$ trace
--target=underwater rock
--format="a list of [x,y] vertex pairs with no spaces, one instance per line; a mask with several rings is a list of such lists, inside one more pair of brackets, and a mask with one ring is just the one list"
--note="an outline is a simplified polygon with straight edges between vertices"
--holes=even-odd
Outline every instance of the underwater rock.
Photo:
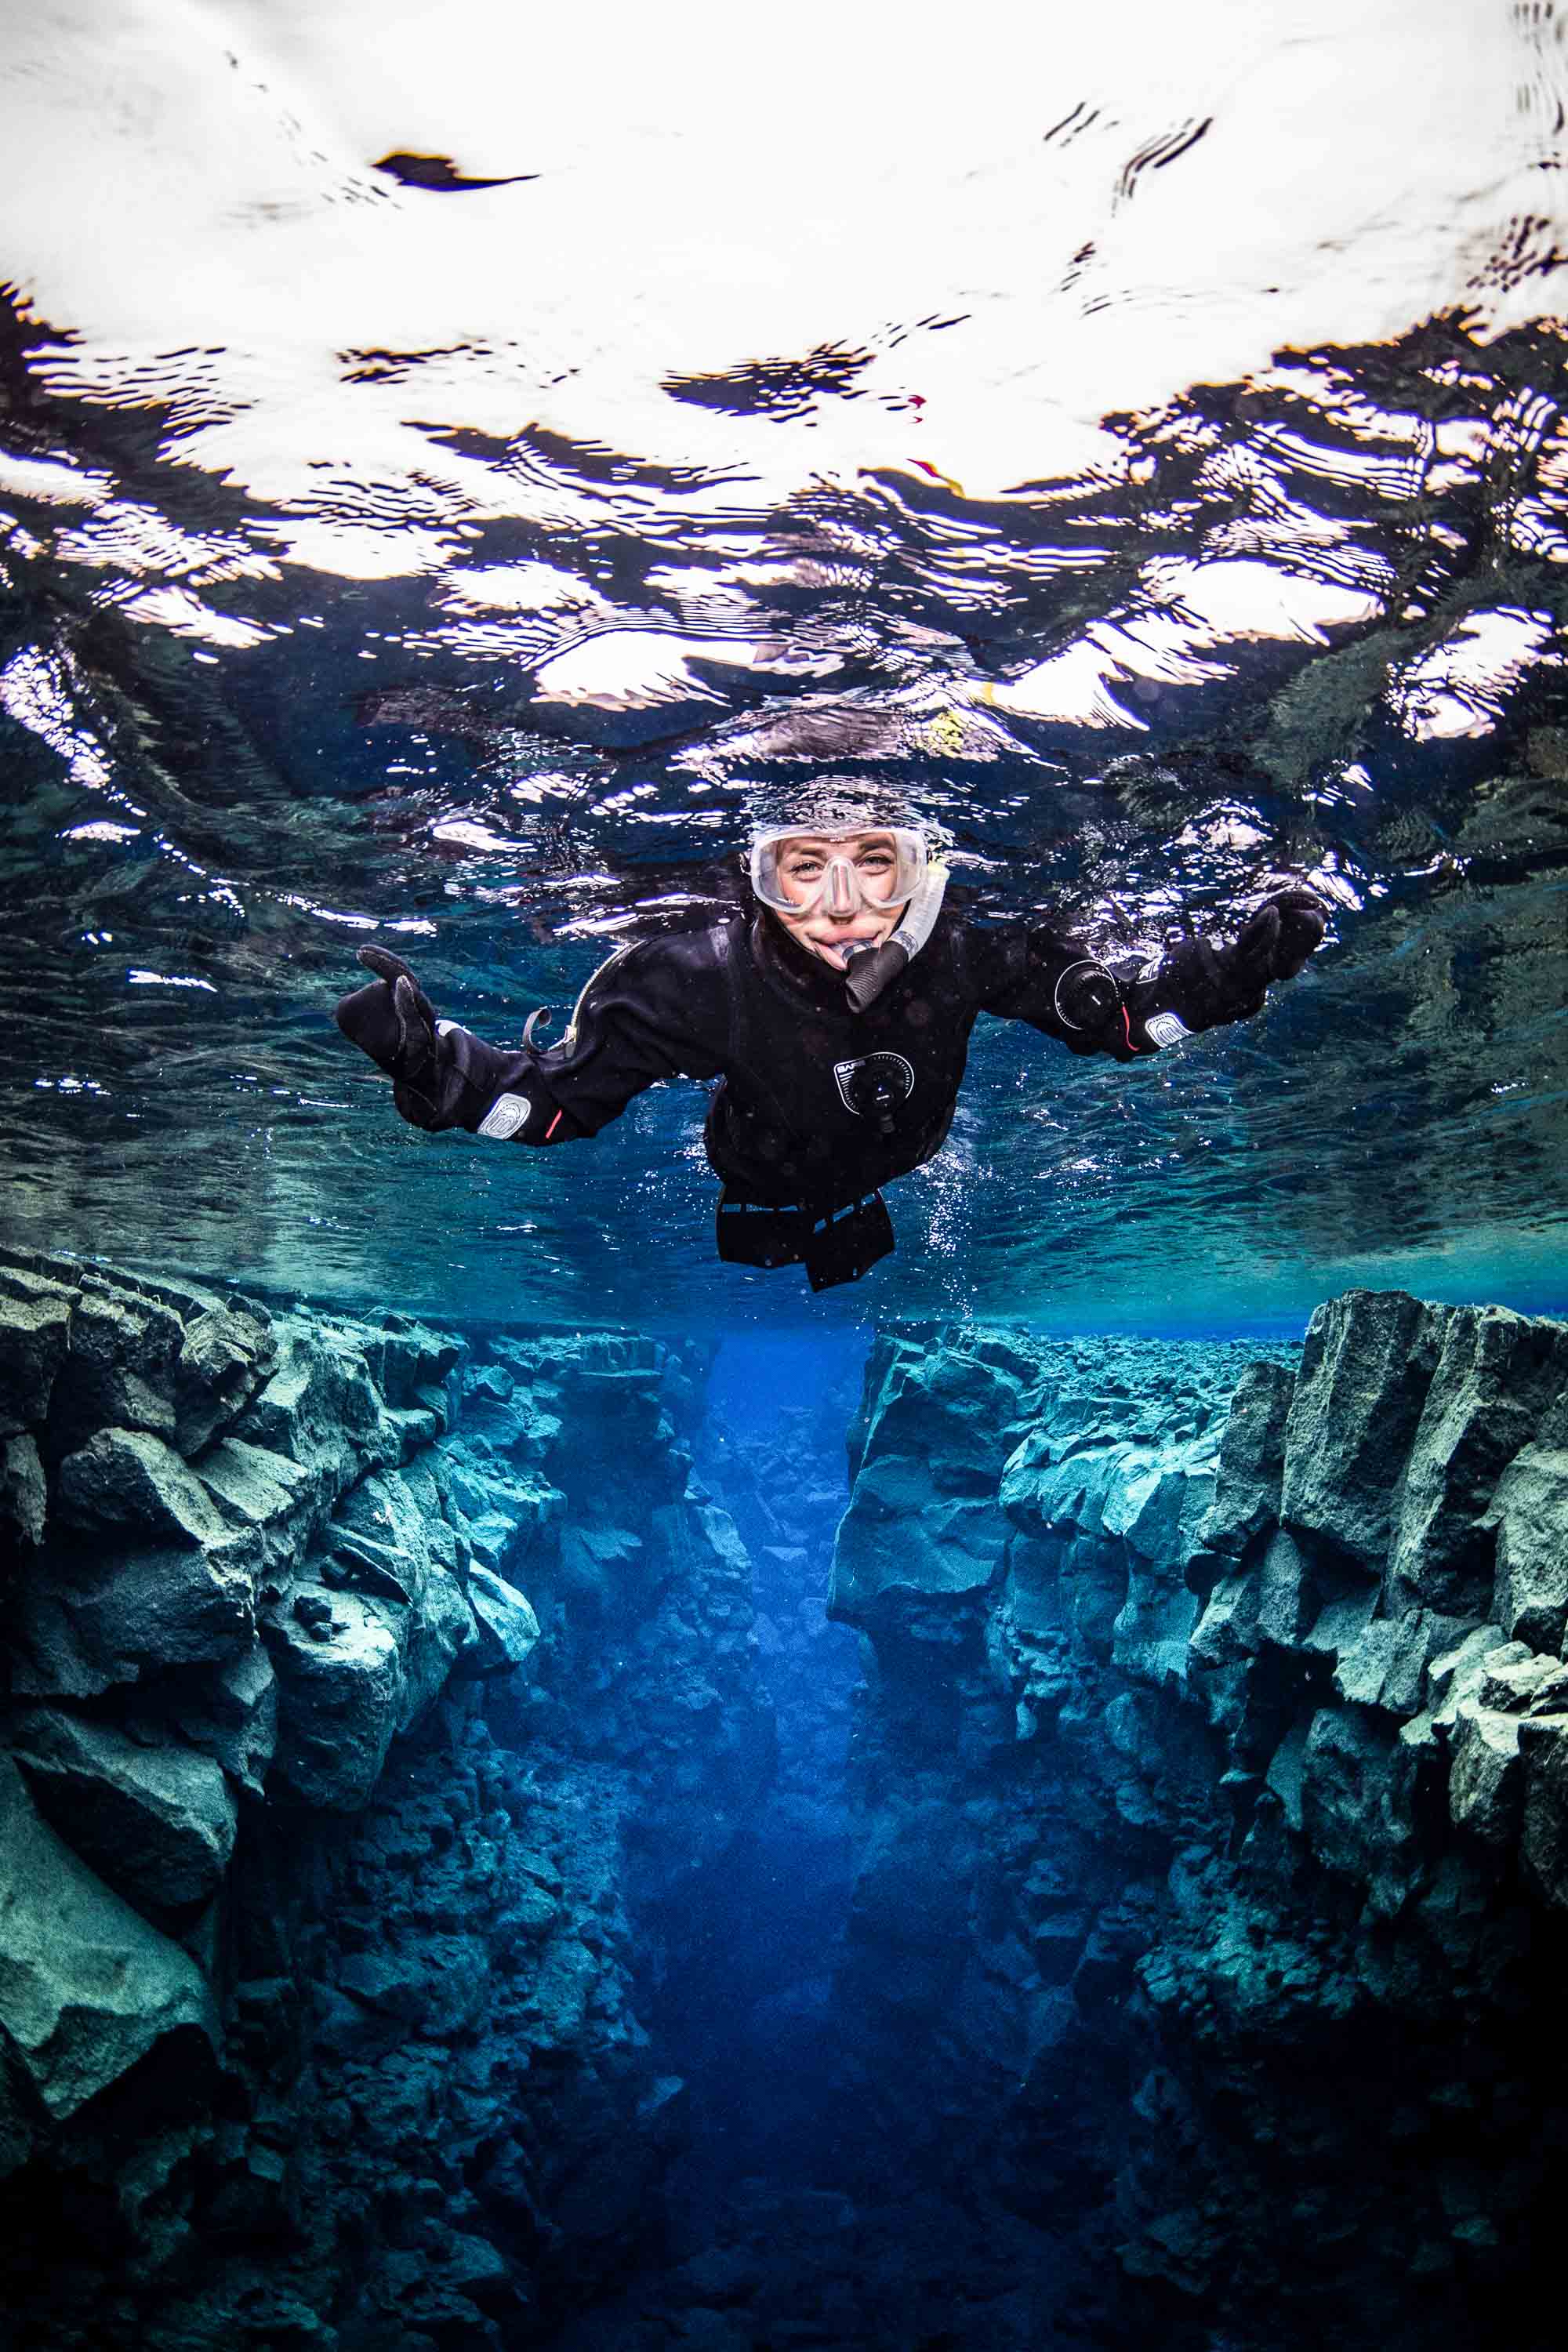
[[1458,1706],[1451,1741],[1448,1804],[1454,1825],[1506,1853],[1520,1840],[1523,1774],[1520,1750],[1520,1719],[1513,1715],[1475,1705]]
[[144,1746],[112,1726],[66,1715],[58,1709],[26,1709],[11,1727],[12,1746],[41,1811],[109,1885],[151,1916],[177,1915],[208,1901],[219,1886],[233,1847],[237,1823],[236,1802],[217,1762],[182,1746]]
[[216,1668],[180,1702],[173,1718],[182,1737],[200,1753],[213,1757],[243,1791],[261,1797],[278,1739],[279,1683],[265,1645],[258,1639],[244,1654]]
[[[1415,2347],[1495,2318],[1498,2268],[1463,2269],[1503,2210],[1518,2262],[1507,2307],[1529,2333],[1527,2278],[1551,2248],[1553,2166],[1541,2134],[1568,2084],[1542,2056],[1542,2024],[1568,1948],[1553,1924],[1568,1904],[1568,1326],[1359,1290],[1319,1308],[1301,1350],[1038,1341],[1014,1333],[1005,1406],[973,1329],[879,1342],[869,1361],[841,1550],[877,1663],[858,1734],[864,1861],[838,1984],[839,2026],[874,2053],[867,2095],[882,2133],[918,2152],[935,2112],[949,2119],[942,2161],[973,2200],[1002,2200],[1045,2223],[1070,2181],[1106,2183],[1127,2291],[1171,2290],[1235,2343],[1261,2347],[1319,2335]],[[924,1562],[956,1488],[975,1515],[999,1505],[1008,1532],[989,1573]],[[966,1822],[963,1852],[925,1833],[946,1874],[899,1910],[896,1822]],[[894,1440],[902,1390],[939,1396],[967,1381],[971,1411],[950,1402],[921,1449]],[[1331,2271],[1306,2275],[1280,2240],[1281,2214],[1308,2212],[1335,2250]],[[1467,2188],[1454,2172],[1452,2047],[1489,2090],[1463,2105],[1467,2177],[1510,2189]],[[940,1959],[911,1966],[898,1924],[927,1901],[947,1924]],[[1106,2340],[1130,2340],[1168,2306],[1133,2300]],[[940,1429],[967,1433],[944,1459]],[[1107,2082],[1142,2082],[1130,2105]]]
[[[1400,1615],[1371,1618],[1357,1625],[1352,1604],[1340,1617],[1345,1633],[1330,1635],[1325,1622],[1331,1613],[1326,1610],[1303,1640],[1302,1647],[1316,1650],[1333,1660],[1332,1688],[1349,1706],[1376,1707],[1396,1717],[1410,1717],[1419,1710],[1426,1671],[1436,1659],[1448,1652],[1474,1627],[1474,1621],[1415,1607]],[[1376,1606],[1372,1596],[1363,1596],[1363,1607]]]
[[112,1427],[97,1429],[85,1446],[63,1459],[58,1469],[58,1500],[63,1519],[89,1529],[121,1524],[149,1535],[195,1547],[224,1544],[231,1536],[231,1528],[199,1479],[192,1475],[179,1454],[160,1438],[145,1431]]
[[[1504,1468],[1538,1433],[1544,1417],[1568,1395],[1568,1334],[1559,1326],[1498,1309],[1435,1310],[1441,1326],[1437,1357],[1404,1472],[1388,1574],[1410,1598],[1457,1613],[1487,1614],[1491,1604],[1495,1519],[1490,1509]],[[1538,1485],[1531,1502],[1538,1507],[1548,1499]]]
[[[1304,1648],[1332,1587],[1332,1576],[1320,1576],[1311,1555],[1281,1526],[1269,1534],[1257,1571],[1258,1636],[1285,1651]],[[1223,1493],[1225,1482],[1225,1456],[1222,1449],[1219,1486]]]
[[325,1533],[333,1558],[320,1572],[339,1590],[353,1589],[379,1610],[398,1633],[403,1687],[397,1730],[409,1730],[443,1688],[457,1656],[474,1637],[473,1615],[461,1583],[468,1555],[447,1513],[447,1498],[436,1472],[423,1460],[398,1470],[370,1474],[344,1498]]
[[[837,1622],[867,1623],[871,1605],[884,1592],[961,1593],[987,1587],[1001,1568],[1006,1528],[993,1501],[931,1493],[929,1470],[923,1463],[891,1456],[872,1462],[856,1483],[855,1500],[841,1527],[835,1557],[830,1613]],[[892,1524],[899,1523],[897,1538],[889,1541]]]
[[82,1556],[62,1546],[45,1550],[40,1576],[28,1580],[17,1601],[12,1687],[23,1696],[89,1697],[173,1666],[199,1665],[237,1656],[250,1645],[255,1627],[253,1547],[246,1538],[226,1538],[198,1549],[90,1545]]
[[376,1387],[361,1329],[340,1323],[316,1324],[300,1315],[276,1318],[277,1366],[233,1432],[252,1445],[284,1457],[307,1475],[312,1493],[332,1496],[346,1490],[366,1469],[397,1462],[404,1454],[403,1431],[395,1426]]
[[1352,1291],[1318,1307],[1310,1320],[1287,1419],[1280,1517],[1292,1529],[1324,1538],[1352,1556],[1381,1568],[1394,1527],[1400,1479],[1426,1400],[1436,1348],[1433,1311],[1402,1293]]
[[856,1437],[860,1463],[835,1546],[829,1615],[845,1623],[866,1624],[884,1593],[959,1594],[986,1587],[1000,1570],[1007,1532],[988,1466],[999,1432],[1019,1426],[1024,1395],[1016,1367],[1000,1352],[923,1351],[903,1345],[887,1355],[879,1382],[868,1381],[867,1396],[874,1400]]
[[36,1546],[42,1541],[47,1512],[47,1492],[44,1470],[34,1438],[24,1432],[0,1441],[0,1523],[8,1524],[26,1543]]
[[1415,1841],[1408,1809],[1408,1772],[1395,1727],[1378,1708],[1349,1704],[1316,1710],[1308,1727],[1301,1762],[1302,1833],[1313,1855],[1324,1867],[1355,1880],[1376,1908],[1390,1915],[1397,1909],[1408,1885],[1408,1873],[1400,1867]]
[[254,1530],[257,1538],[257,1574],[258,1578],[292,1555],[310,1519],[315,1496],[309,1473],[282,1454],[227,1435],[205,1448],[196,1460],[195,1475],[226,1519],[237,1531]]
[[1490,1612],[1510,1638],[1527,1641],[1535,1650],[1563,1654],[1568,1624],[1568,1448],[1530,1442],[1521,1445],[1499,1476],[1484,1517],[1496,1531],[1496,1581]]
[[[20,1257],[6,1252],[0,1258],[0,1357],[6,1364],[0,1399],[12,1392],[25,1423],[49,1424],[51,1454],[63,1453],[90,1430],[110,1426],[140,1429],[166,1438],[185,1456],[197,1451],[240,1412],[269,1370],[274,1351],[268,1311],[248,1302],[225,1300],[207,1289],[160,1282],[68,1260]],[[53,1383],[64,1373],[57,1399]]]
[[1194,1661],[1205,1667],[1221,1667],[1255,1655],[1259,1646],[1261,1598],[1258,1575],[1240,1573],[1222,1578],[1215,1584],[1189,1640]]
[[[748,1557],[726,1515],[693,1486],[686,1445],[707,1357],[619,1335],[500,1335],[472,1347],[396,1315],[381,1322],[258,1307],[101,1268],[0,1259],[0,1398],[15,1400],[3,1490],[19,1531],[3,1640],[11,1704],[0,1725],[5,1888],[0,1898],[0,2166],[14,2168],[12,2301],[27,2346],[207,2346],[497,2344],[548,2295],[575,2294],[647,2238],[683,2109],[658,2083],[636,2008],[629,1905],[680,1886],[734,1839],[771,1769],[771,1721],[756,1684]],[[113,2221],[101,2238],[68,2248],[27,2217],[57,2210],[68,2177]],[[103,2130],[67,2143],[56,2121],[88,2105]],[[545,1658],[549,1686],[525,1687],[521,1670]]]
[[16,1436],[47,1423],[54,1381],[66,1357],[74,1290],[32,1269],[26,1262],[0,1253],[0,1435]]
[[376,1783],[404,1709],[402,1645],[387,1612],[355,1594],[333,1595],[304,1586],[289,1590],[286,1603],[268,1612],[263,1627],[280,1689],[276,1769],[281,1783],[300,1803],[335,1811],[353,1812],[363,1805]]
[[14,1763],[0,1756],[0,2028],[49,2117],[68,2119],[154,2050],[177,2063],[177,2045],[194,2035],[211,2043],[217,2032],[214,1997],[194,1959],[101,1884],[38,1817]]
[[1217,1484],[1214,1503],[1201,1532],[1205,1547],[1217,1552],[1240,1553],[1253,1536],[1279,1519],[1288,1414],[1296,1386],[1286,1366],[1264,1359],[1246,1367],[1237,1381],[1224,1423],[1217,1459]]
[[476,1561],[470,1568],[466,1590],[477,1628],[477,1638],[463,1661],[466,1669],[481,1674],[501,1673],[526,1664],[541,1636],[537,1619],[526,1598],[489,1570]]

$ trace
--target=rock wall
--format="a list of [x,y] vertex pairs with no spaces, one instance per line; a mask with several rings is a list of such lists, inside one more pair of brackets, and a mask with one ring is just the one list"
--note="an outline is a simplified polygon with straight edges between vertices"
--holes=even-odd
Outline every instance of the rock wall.
[[583,2290],[636,2258],[658,2228],[658,2182],[680,2134],[681,2084],[660,2072],[638,2013],[639,1982],[658,1955],[643,1914],[736,1833],[769,1775],[772,1719],[755,1677],[748,1562],[729,1519],[692,1485],[688,1445],[705,1367],[699,1354],[614,1337],[449,1338],[393,1315],[374,1327],[58,1260],[0,1258],[0,1521],[5,1528],[0,1792],[0,2220],[9,2342],[23,2347],[314,2347],[401,2352],[530,2342]]
[[[904,1331],[877,1340],[856,1425],[829,1605],[861,1634],[868,1682],[853,1701],[802,1574],[831,1504],[819,1408],[694,1460],[707,1358],[614,1335],[437,1334],[395,1315],[375,1325],[59,1261],[1,1256],[0,2289],[17,2352],[444,2352],[558,2341],[601,2352],[805,2342],[1031,2352],[1159,2338],[1173,2352],[1536,2343],[1568,2161],[1560,2010],[1568,1940],[1568,1328],[1362,1292],[1328,1304],[1300,1349],[1038,1342],[1016,1331]],[[713,2078],[691,2094],[666,2053],[679,2047]],[[847,1718],[852,1822],[834,1782]],[[796,1721],[776,1750],[769,1687]]]
[[988,2340],[1120,2342],[1156,2323],[1168,2344],[1263,2348],[1318,2339],[1381,2347],[1537,2341],[1567,2173],[1560,2000],[1568,1952],[1568,1327],[1356,1291],[1318,1310],[1302,1350],[1033,1341],[974,1329],[879,1339],[851,1453],[855,1486],[837,1548],[833,1610],[870,1636],[876,1665],[857,1768],[868,1844],[839,1994],[868,2054],[860,2093],[921,2174],[1039,2231],[1030,2288]]

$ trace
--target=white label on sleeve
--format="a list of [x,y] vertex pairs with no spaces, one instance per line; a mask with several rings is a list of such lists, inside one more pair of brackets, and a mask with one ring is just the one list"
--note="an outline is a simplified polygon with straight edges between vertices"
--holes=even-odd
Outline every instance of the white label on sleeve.
[[1140,983],[1151,982],[1158,977],[1163,959],[1160,955],[1155,955],[1147,961],[1141,968],[1135,977]]
[[1157,1047],[1163,1048],[1173,1045],[1192,1034],[1174,1012],[1165,1011],[1149,1017],[1143,1024],[1146,1035]]
[[495,1101],[478,1128],[478,1134],[491,1139],[510,1139],[521,1132],[527,1125],[532,1108],[529,1098],[514,1093],[503,1093]]

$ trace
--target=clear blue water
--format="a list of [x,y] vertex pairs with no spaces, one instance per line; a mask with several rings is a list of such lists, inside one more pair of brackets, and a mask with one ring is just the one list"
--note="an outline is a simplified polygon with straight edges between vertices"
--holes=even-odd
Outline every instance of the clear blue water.
[[[0,735],[5,1237],[461,1317],[848,1331],[875,1316],[1015,1316],[1061,1328],[1282,1330],[1352,1280],[1544,1308],[1565,1301],[1567,343],[1558,320],[1561,39],[1549,12],[1201,9],[1047,34],[983,7],[949,76],[920,44],[803,19],[788,55],[704,38],[705,9],[595,48],[477,4],[434,33],[416,8],[386,23],[353,5],[131,16],[117,47],[45,10],[0,59],[8,193],[0,391]],[[1129,1071],[983,1020],[951,1141],[892,1197],[900,1249],[860,1289],[826,1296],[714,1263],[698,1087],[655,1088],[594,1144],[542,1154],[408,1130],[329,1020],[366,939],[407,954],[442,1012],[506,1042],[537,1003],[570,1001],[611,943],[703,900],[757,814],[822,768],[896,782],[951,832],[959,876],[997,918],[1042,909],[1128,952],[1185,920],[1223,930],[1273,881],[1307,877],[1334,905],[1331,942],[1261,1017]]]
[[[974,1318],[1065,1330],[1282,1338],[1348,1283],[1568,1311],[1568,397],[1562,16],[1462,0],[1216,0],[1060,16],[986,0],[940,18],[800,2],[786,25],[699,1],[545,22],[500,0],[241,0],[74,12],[49,0],[0,42],[0,1240],[474,1326],[616,1323],[718,1347],[696,1469],[723,1489],[753,1559],[781,1767],[759,1819],[685,1895],[681,1969],[647,1992],[650,2025],[692,2085],[696,2129],[671,2188],[673,2251],[700,2246],[736,2178],[857,2191],[894,2278],[921,2240],[937,2273],[1010,2280],[1009,2244],[969,2245],[948,2208],[903,2210],[829,1994],[855,1862],[844,1765],[860,1653],[820,1601],[868,1327]],[[725,898],[751,824],[826,770],[895,788],[944,828],[981,920],[1046,915],[1127,956],[1189,924],[1225,933],[1271,887],[1305,879],[1333,909],[1325,949],[1258,1017],[1129,1070],[983,1020],[949,1142],[890,1195],[898,1254],[840,1292],[718,1265],[699,1087],[655,1087],[595,1142],[544,1154],[410,1129],[331,1020],[366,940],[407,956],[442,1013],[506,1043],[536,1004],[570,1003],[610,948]],[[783,1518],[762,1508],[757,1466],[801,1484]],[[823,2211],[780,2219],[780,2242],[811,2244]]]

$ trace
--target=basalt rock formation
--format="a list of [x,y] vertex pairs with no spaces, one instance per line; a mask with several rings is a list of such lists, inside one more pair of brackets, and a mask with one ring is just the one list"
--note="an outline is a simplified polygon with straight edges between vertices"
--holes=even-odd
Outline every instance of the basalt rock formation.
[[636,2005],[647,1908],[735,1832],[768,1777],[773,1727],[754,1672],[749,1566],[731,1522],[691,1481],[689,1446],[705,1362],[645,1341],[591,1336],[459,1341],[393,1315],[374,1326],[59,1260],[0,1260],[0,1510],[6,1522],[0,1789],[0,2206],[5,2306],[17,2352],[237,2347],[418,2352],[528,2340],[554,2306],[634,2258],[657,2222],[657,2184],[680,2133],[681,2084],[659,2072]]
[[1568,2172],[1559,2010],[1568,1943],[1568,1326],[1359,1291],[1321,1307],[1302,1348],[1061,1341],[972,1327],[885,1333],[871,1349],[834,1553],[830,1613],[859,1632],[863,1685],[809,1588],[842,1493],[818,1465],[844,1402],[827,1394],[730,1444],[704,1417],[705,1350],[610,1334],[435,1333],[47,1259],[0,1256],[0,1517],[5,1523],[0,1733],[0,2218],[4,2304],[17,2352],[452,2352],[549,2344],[584,2352],[856,2347],[856,2352],[1100,2352],[1153,2333],[1173,2352],[1545,2344],[1537,2307]]
[[1041,2231],[1041,2279],[1065,2233],[1091,2263],[1065,2301],[1042,2285],[989,2338],[1019,2347],[1063,2326],[1107,2343],[1157,2316],[1166,2341],[1259,2351],[1300,2341],[1387,2347],[1537,2341],[1568,2167],[1559,1997],[1568,1950],[1568,1326],[1355,1291],[1319,1309],[1301,1350],[1036,1342],[973,1329],[878,1341],[851,1452],[856,1481],[837,1544],[833,1609],[869,1636],[876,1665],[858,1769],[868,1842],[839,1995],[885,2063],[864,2073],[882,2131],[965,2198],[1006,2208]]

